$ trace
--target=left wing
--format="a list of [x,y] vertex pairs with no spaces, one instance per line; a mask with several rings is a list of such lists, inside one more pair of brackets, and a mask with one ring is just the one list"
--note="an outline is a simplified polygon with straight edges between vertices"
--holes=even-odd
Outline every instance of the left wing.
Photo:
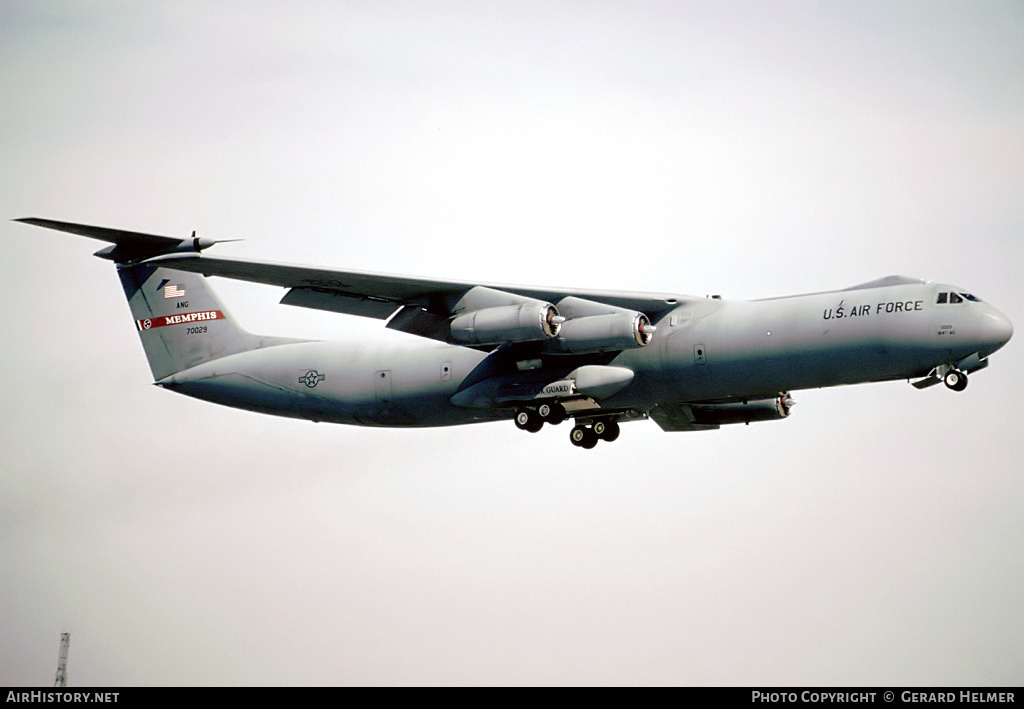
[[415,305],[430,310],[444,310],[449,315],[458,301],[473,287],[482,287],[535,299],[557,301],[570,295],[642,312],[653,318],[692,298],[688,296],[615,291],[590,291],[565,288],[537,287],[441,280],[380,273],[319,268],[265,262],[175,254],[160,259],[167,266],[182,270],[290,288],[281,302],[361,315],[359,306],[340,303],[335,307],[329,307],[330,299],[318,304],[315,293],[339,299],[382,304],[368,316],[386,319],[401,305]]
[[181,239],[36,218],[16,220],[34,225],[103,240],[115,244],[96,253],[100,257],[120,263],[152,262],[168,268],[288,288],[281,302],[285,304],[381,319],[391,319],[387,327],[437,339],[450,340],[449,320],[452,316],[477,309],[480,297],[467,297],[472,291],[485,292],[485,303],[514,303],[524,299],[568,303],[567,298],[585,300],[580,315],[593,315],[593,303],[641,313],[651,320],[685,303],[699,300],[692,296],[615,291],[578,290],[565,288],[515,286],[422,278],[399,275],[292,265],[268,262],[202,256],[200,252],[217,241],[195,238]]

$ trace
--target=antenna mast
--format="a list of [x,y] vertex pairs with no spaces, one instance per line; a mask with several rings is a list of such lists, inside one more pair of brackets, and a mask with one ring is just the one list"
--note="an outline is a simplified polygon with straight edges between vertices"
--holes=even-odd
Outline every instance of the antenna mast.
[[61,633],[60,649],[59,652],[58,664],[54,684],[55,687],[62,687],[66,686],[67,674],[67,664],[70,639],[70,633]]

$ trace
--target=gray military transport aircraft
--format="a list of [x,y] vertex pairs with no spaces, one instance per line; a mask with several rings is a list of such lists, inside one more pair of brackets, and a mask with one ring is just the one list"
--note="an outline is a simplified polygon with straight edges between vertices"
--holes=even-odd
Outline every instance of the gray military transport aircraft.
[[[735,301],[679,295],[511,286],[439,280],[202,256],[216,240],[168,237],[28,217],[17,221],[111,242],[94,254],[115,264],[157,386],[196,398],[266,414],[357,425],[405,427],[447,426],[512,418],[520,429],[532,431],[573,418],[570,442],[585,449],[619,437],[619,422],[651,418],[665,431],[709,430],[726,424],[785,419],[794,403],[789,391],[905,378],[921,389],[942,382],[956,392],[967,387],[967,374],[988,366],[988,356],[1009,342],[1013,327],[1005,315],[961,287],[895,275],[841,290],[751,301]],[[386,327],[419,336],[419,340],[340,343],[257,336],[239,328],[208,285],[205,276],[226,277],[287,288],[284,304],[386,320]]]

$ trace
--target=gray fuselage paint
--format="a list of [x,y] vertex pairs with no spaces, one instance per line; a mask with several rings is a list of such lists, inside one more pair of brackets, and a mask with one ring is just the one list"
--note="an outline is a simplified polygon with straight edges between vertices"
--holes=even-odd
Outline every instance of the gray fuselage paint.
[[[926,376],[933,367],[978,353],[982,359],[1006,342],[998,325],[1006,319],[986,303],[936,304],[936,292],[960,288],[932,283],[918,283],[754,301],[695,301],[663,315],[650,345],[599,359],[599,363],[628,368],[636,374],[632,382],[600,405],[643,412],[660,403],[740,400],[774,396],[785,391]],[[415,427],[456,425],[512,417],[514,408],[471,408],[452,405],[451,397],[481,379],[502,355],[424,339],[382,340],[369,343],[299,342],[231,354],[179,372],[157,383],[189,396],[263,413],[348,424]],[[528,372],[537,381],[555,381],[587,361],[587,357],[545,357],[543,367]]]

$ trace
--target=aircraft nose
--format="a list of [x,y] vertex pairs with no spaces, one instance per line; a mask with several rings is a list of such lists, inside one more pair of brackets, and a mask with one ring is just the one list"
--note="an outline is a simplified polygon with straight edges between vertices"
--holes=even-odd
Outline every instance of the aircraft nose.
[[985,347],[982,356],[986,356],[1001,348],[1011,339],[1013,332],[1013,326],[1009,319],[996,309],[990,307],[983,313],[980,328],[981,339]]

